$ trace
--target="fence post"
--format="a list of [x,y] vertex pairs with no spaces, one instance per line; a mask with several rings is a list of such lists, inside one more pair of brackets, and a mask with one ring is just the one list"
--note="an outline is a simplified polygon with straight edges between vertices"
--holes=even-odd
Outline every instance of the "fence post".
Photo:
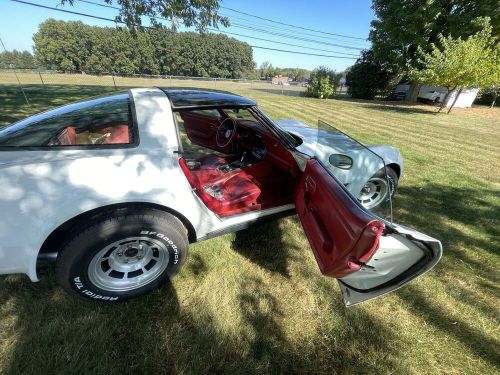
[[112,74],[113,83],[115,91],[117,88],[116,86],[114,74]]
[[40,79],[42,83],[43,88],[45,89],[46,87],[44,82],[40,71],[38,71]]
[[214,88],[217,89],[217,78],[214,78]]
[[170,75],[170,88],[172,88],[172,75]]

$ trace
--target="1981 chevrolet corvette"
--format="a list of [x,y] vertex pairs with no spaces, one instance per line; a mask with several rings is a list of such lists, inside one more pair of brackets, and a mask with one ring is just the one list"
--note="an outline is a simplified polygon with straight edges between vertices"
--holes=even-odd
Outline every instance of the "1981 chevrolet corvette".
[[40,268],[48,260],[56,261],[56,279],[67,291],[92,300],[119,301],[143,294],[159,286],[178,271],[186,258],[188,244],[245,228],[256,222],[297,213],[322,273],[338,279],[345,303],[349,306],[397,289],[434,266],[441,259],[442,249],[439,241],[419,232],[393,223],[383,210],[391,207],[391,199],[402,171],[402,157],[396,149],[383,146],[366,147],[335,129],[319,130],[293,120],[273,121],[262,112],[252,100],[227,93],[193,90],[133,89],[125,92],[71,104],[33,116],[0,130],[0,274],[26,273],[32,281],[38,281]]

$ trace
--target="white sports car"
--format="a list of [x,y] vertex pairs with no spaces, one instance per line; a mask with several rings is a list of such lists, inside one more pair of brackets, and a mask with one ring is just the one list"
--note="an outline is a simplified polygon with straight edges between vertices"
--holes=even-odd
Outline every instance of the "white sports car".
[[381,146],[366,147],[324,123],[321,130],[291,120],[275,122],[265,115],[252,100],[222,92],[187,90],[133,89],[125,92],[66,105],[28,118],[0,130],[0,212],[0,274],[26,273],[33,282],[39,279],[40,271],[47,261],[56,261],[56,279],[67,291],[92,300],[119,301],[143,294],[159,286],[179,270],[186,258],[188,244],[245,228],[259,221],[298,214],[322,274],[338,278],[346,306],[352,305],[397,289],[434,266],[441,259],[442,249],[439,240],[391,222],[391,198],[402,170],[402,160],[398,150]]

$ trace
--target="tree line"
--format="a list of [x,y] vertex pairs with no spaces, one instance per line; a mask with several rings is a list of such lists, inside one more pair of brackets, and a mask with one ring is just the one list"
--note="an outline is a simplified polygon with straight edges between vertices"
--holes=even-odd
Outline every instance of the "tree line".
[[164,28],[140,30],[131,30],[124,28],[114,28],[90,26],[80,22],[68,22],[49,19],[41,24],[33,37],[35,58],[39,66],[49,69],[68,71],[81,71],[91,73],[142,74],[152,74],[233,78],[243,78],[254,74],[255,65],[252,49],[248,44],[223,35],[210,33],[202,34],[191,32],[174,32]]
[[19,69],[33,69],[37,67],[37,64],[33,55],[28,51],[20,51],[14,50],[10,51],[0,52],[0,69],[18,68]]
[[260,78],[268,80],[275,76],[281,75],[286,76],[297,82],[303,82],[309,79],[311,71],[306,69],[300,68],[283,68],[274,66],[268,61],[264,61],[259,67],[258,71],[256,72]]

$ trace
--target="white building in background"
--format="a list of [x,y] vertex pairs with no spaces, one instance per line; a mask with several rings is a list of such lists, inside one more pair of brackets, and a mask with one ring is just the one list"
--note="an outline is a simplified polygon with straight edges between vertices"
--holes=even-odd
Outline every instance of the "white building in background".
[[[418,98],[421,101],[437,103],[442,103],[448,90],[442,87],[435,88],[437,87],[422,86],[419,91]],[[463,108],[467,108],[471,107],[479,91],[478,87],[470,89],[464,89],[460,94],[454,107]],[[400,84],[396,86],[395,93],[405,93],[409,90],[410,84]],[[449,96],[445,107],[451,107],[459,90],[454,90]]]

